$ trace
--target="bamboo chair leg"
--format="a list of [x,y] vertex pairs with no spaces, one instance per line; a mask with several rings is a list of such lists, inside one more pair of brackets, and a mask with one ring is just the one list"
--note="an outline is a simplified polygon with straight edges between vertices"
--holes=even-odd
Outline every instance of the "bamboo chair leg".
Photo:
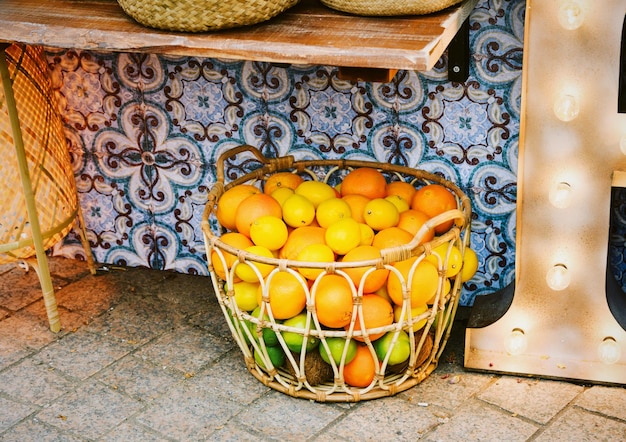
[[86,229],[83,215],[81,207],[77,200],[77,207],[78,205],[77,214],[78,232],[80,236],[81,240],[85,253],[88,266],[92,275],[96,275],[96,267],[89,241],[88,241]]
[[42,290],[44,303],[51,331],[55,333],[59,332],[61,328],[60,319],[57,306],[56,297],[54,291],[47,258],[46,256],[41,262],[39,259],[30,258],[25,260],[35,271],[39,279]]

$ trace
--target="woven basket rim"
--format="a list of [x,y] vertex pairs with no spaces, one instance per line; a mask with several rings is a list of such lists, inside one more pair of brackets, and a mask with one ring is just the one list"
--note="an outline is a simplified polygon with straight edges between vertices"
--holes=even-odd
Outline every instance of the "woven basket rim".
[[321,0],[321,3],[330,8],[357,15],[370,16],[388,16],[411,15],[424,15],[429,14],[443,10],[460,3],[465,0],[397,0],[390,2],[387,0]]
[[201,32],[214,31],[257,24],[269,20],[288,9],[296,5],[301,0],[116,0],[125,13],[139,23],[147,27],[177,32]]
[[[343,168],[372,167],[385,172],[393,172],[412,176],[419,179],[444,185],[456,195],[460,204],[460,209],[448,211],[436,218],[432,218],[415,236],[412,242],[406,245],[393,247],[381,250],[381,257],[375,260],[344,262],[334,262],[334,268],[359,267],[391,262],[411,251],[429,253],[434,248],[450,240],[458,235],[458,230],[471,223],[471,203],[469,197],[454,183],[436,174],[418,169],[386,163],[373,162],[361,160],[340,159],[310,160],[297,160],[292,156],[287,156],[276,158],[265,158],[254,146],[243,145],[225,152],[218,160],[217,179],[209,193],[208,199],[202,219],[202,229],[208,236],[211,243],[218,246],[227,252],[241,256],[253,261],[276,266],[286,265],[313,268],[322,268],[328,266],[328,263],[309,263],[281,258],[271,258],[238,249],[221,241],[220,236],[214,234],[208,220],[219,198],[226,190],[239,184],[260,179],[264,176],[282,170],[302,170],[315,166]],[[225,184],[224,171],[218,166],[224,163],[225,159],[246,151],[250,152],[265,165],[257,169]],[[422,245],[418,245],[421,241],[424,234],[431,228],[440,223],[449,220],[456,220],[458,224],[449,231]]]

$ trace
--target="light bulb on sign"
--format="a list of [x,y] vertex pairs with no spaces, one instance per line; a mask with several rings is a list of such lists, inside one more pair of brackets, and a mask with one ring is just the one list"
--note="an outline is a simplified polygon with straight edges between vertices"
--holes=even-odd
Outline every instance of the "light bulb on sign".
[[569,206],[571,202],[573,194],[570,183],[564,182],[560,182],[555,186],[553,186],[550,192],[549,197],[551,204],[555,207],[560,209],[565,208]]
[[546,281],[548,285],[552,290],[559,291],[563,290],[568,287],[571,281],[571,277],[567,267],[563,264],[556,264],[548,270],[546,277]]
[[578,2],[574,1],[565,1],[561,6],[558,13],[558,20],[561,27],[567,30],[575,30],[581,26],[584,20],[584,15],[583,11]]
[[523,330],[519,328],[514,328],[511,332],[506,338],[504,343],[507,353],[511,355],[520,355],[526,350],[527,346],[527,338]]
[[558,119],[564,122],[568,122],[574,120],[578,116],[579,112],[579,106],[578,101],[574,95],[568,94],[561,95],[555,102],[553,110],[555,114]]
[[616,363],[620,359],[621,355],[621,350],[620,346],[617,342],[613,337],[605,337],[598,348],[598,356],[603,363],[609,365]]

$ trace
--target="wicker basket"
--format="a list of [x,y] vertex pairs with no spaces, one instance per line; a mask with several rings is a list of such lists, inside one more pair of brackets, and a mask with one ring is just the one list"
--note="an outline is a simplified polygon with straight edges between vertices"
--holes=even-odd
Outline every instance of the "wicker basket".
[[439,11],[462,2],[464,0],[398,0],[394,1],[384,0],[321,0],[322,3],[330,8],[354,14],[366,16],[387,16],[410,15],[423,15]]
[[204,32],[255,24],[268,20],[297,4],[300,0],[118,0],[119,4],[126,13],[140,23],[149,27],[173,31],[190,32]]
[[[301,283],[306,287],[307,301],[306,311],[307,321],[305,328],[288,326],[274,318],[268,301],[267,284],[262,284],[263,290],[261,310],[257,317],[239,308],[234,298],[234,292],[224,287],[233,287],[235,269],[242,262],[254,267],[260,263],[276,266],[264,281],[268,282],[276,272],[286,271],[298,276],[298,267],[317,268],[346,277],[342,269],[350,267],[390,268],[394,262],[417,256],[419,261],[429,255],[434,247],[447,242],[456,245],[463,253],[468,244],[471,209],[468,197],[454,184],[434,174],[410,168],[356,160],[308,160],[296,161],[291,156],[269,159],[262,156],[258,150],[249,146],[241,146],[223,154],[217,161],[217,180],[210,192],[208,202],[203,215],[202,228],[207,249],[208,265],[215,293],[233,336],[243,353],[247,369],[262,383],[291,396],[325,402],[352,402],[394,395],[421,382],[433,371],[449,337],[462,285],[459,277],[454,280],[448,293],[444,293],[447,258],[439,261],[439,287],[433,304],[422,314],[387,326],[362,330],[355,329],[355,314],[361,307],[362,289],[351,283],[354,305],[351,325],[346,329],[325,329],[318,321],[315,308],[316,284],[309,287],[303,279]],[[458,209],[451,210],[428,221],[408,245],[383,249],[378,259],[366,261],[322,263],[293,261],[288,259],[268,258],[237,249],[221,241],[220,237],[223,232],[215,217],[217,202],[224,192],[235,185],[244,183],[262,186],[264,181],[276,171],[290,171],[301,174],[306,179],[317,179],[333,184],[351,169],[358,167],[371,167],[379,169],[389,179],[402,179],[419,187],[428,183],[443,184],[457,196]],[[411,354],[407,362],[400,366],[388,366],[388,359],[380,360],[374,380],[363,388],[352,387],[344,381],[343,372],[345,351],[339,363],[319,363],[319,350],[303,350],[299,353],[290,352],[283,337],[288,333],[297,333],[305,340],[314,339],[328,351],[326,339],[332,337],[361,338],[375,356],[374,348],[370,338],[374,333],[398,332],[404,329],[411,337]],[[234,158],[248,166],[258,161],[259,167],[225,184],[224,163]],[[425,232],[441,223],[452,219],[456,222],[449,231],[419,246]],[[238,258],[226,272],[226,281],[219,277],[212,265],[212,253],[220,258],[222,268],[227,268],[224,253],[234,254]],[[285,364],[275,368],[268,353],[270,345],[281,346],[286,358]],[[410,311],[410,290],[405,290],[403,306],[406,312]],[[274,331],[273,343],[266,342],[265,332]],[[414,333],[413,325],[421,320],[426,325]]]
[[42,47],[0,44],[0,75],[2,82],[0,89],[0,264],[26,260],[37,272],[41,283],[44,300],[51,330],[55,332],[60,331],[60,322],[45,252],[69,233],[72,228],[79,227],[81,238],[90,270],[96,273],[79,206],[71,161],[54,93],[50,85],[45,55]]
[[[18,108],[26,156],[41,228],[44,236],[44,248],[49,248],[65,236],[73,228],[78,212],[77,193],[70,159],[61,122],[57,114],[56,103],[48,80],[43,50],[38,47],[22,47],[15,45],[7,48],[7,57],[13,78],[13,88]],[[13,141],[11,124],[3,94],[0,89],[0,264],[31,257],[35,255],[31,230],[27,209],[27,201],[21,191],[21,175]]]

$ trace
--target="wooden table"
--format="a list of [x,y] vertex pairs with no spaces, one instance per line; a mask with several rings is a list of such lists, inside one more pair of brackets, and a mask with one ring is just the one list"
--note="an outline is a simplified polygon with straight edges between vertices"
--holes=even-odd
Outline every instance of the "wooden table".
[[167,32],[146,28],[125,15],[116,0],[0,0],[0,41],[15,42],[55,47],[110,51],[141,52],[300,64],[317,64],[352,67],[389,69],[430,70],[441,56],[476,5],[477,0],[467,0],[442,12],[421,16],[391,17],[359,17],[332,10],[324,6],[317,0],[304,0],[293,8],[265,23],[236,29],[200,34]]

